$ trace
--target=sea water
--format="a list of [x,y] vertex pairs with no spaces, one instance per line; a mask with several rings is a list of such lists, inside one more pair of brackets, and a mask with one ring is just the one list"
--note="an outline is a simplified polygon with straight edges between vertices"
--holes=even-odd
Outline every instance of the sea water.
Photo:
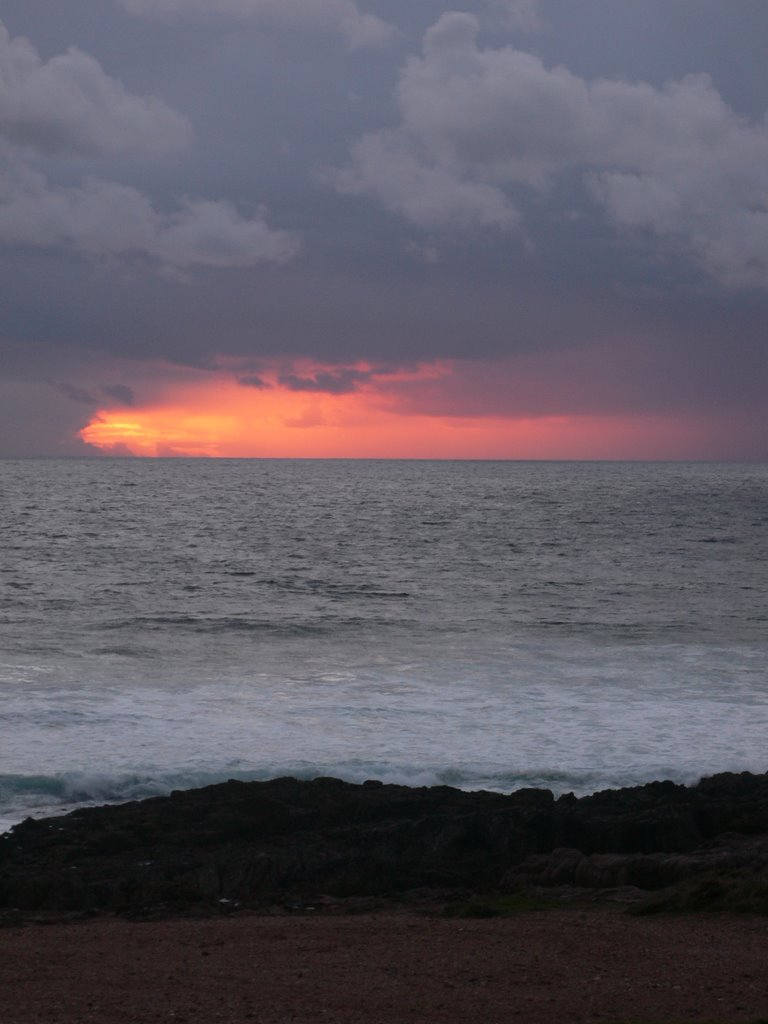
[[167,792],[220,780],[322,775],[505,791],[528,785],[582,793],[665,778],[688,782],[718,770],[768,770],[768,465],[399,461],[146,460],[97,459],[0,461],[0,831],[24,817]]

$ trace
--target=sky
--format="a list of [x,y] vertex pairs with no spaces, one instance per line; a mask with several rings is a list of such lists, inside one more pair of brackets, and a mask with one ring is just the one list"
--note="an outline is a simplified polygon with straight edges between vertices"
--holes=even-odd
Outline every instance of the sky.
[[0,455],[768,460],[768,4],[760,0],[455,0],[271,0],[4,0],[0,13]]

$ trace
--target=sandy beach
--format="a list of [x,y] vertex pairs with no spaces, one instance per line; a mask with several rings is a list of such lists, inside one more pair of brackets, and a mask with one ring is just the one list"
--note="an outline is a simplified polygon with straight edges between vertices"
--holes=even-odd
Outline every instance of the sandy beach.
[[556,1024],[602,1021],[624,1024],[672,1024],[676,1022],[754,1022],[768,1016],[768,919],[722,915],[633,917],[608,909],[529,912],[494,920],[430,918],[411,911],[347,916],[233,916],[221,918],[131,922],[107,917],[70,924],[32,924],[0,930],[0,981],[3,1024],[138,1024],[166,1021],[206,1024],[301,1024],[321,1021],[342,1024],[406,1024],[425,1022]]

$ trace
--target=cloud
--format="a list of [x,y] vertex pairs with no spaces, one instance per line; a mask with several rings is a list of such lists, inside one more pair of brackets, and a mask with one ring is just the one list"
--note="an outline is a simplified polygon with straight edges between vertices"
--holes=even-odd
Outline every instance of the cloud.
[[145,156],[161,155],[185,147],[192,135],[187,120],[157,99],[129,94],[119,81],[107,75],[94,58],[74,47],[44,63],[29,41],[23,38],[12,39],[0,21],[0,138],[16,147],[47,156],[83,157],[136,155]]
[[373,375],[372,371],[362,371],[349,368],[345,368],[335,372],[319,372],[310,377],[303,377],[293,374],[282,375],[278,379],[278,383],[286,389],[297,392],[305,392],[324,393],[336,395],[347,394],[357,391],[360,384],[371,380]]
[[541,21],[539,11],[539,0],[489,0],[493,7],[499,10],[507,27],[520,31],[533,32],[538,31],[541,27]]
[[294,257],[299,251],[299,242],[293,234],[268,227],[262,214],[250,219],[241,216],[231,202],[184,200],[174,212],[166,213],[155,210],[147,197],[131,186],[91,179],[76,187],[52,187],[41,175],[29,173],[13,192],[0,200],[0,243],[51,247],[65,247],[95,257],[134,255],[147,257],[167,267],[180,270],[196,267],[248,267],[264,262],[282,263]]
[[746,122],[727,106],[707,75],[691,75],[660,88],[641,82],[581,78],[562,66],[547,68],[538,57],[515,48],[481,49],[477,43],[479,21],[469,13],[444,14],[426,33],[422,56],[409,59],[397,85],[400,125],[363,136],[353,145],[349,165],[326,176],[340,193],[372,196],[388,209],[421,226],[510,227],[519,219],[521,205],[546,194],[559,182],[575,174],[585,184],[584,201],[596,201],[617,228],[642,230],[681,251],[726,285],[768,284],[768,122]]
[[65,382],[61,382],[54,385],[57,391],[62,395],[72,401],[89,406],[94,406],[98,403],[88,391],[81,387]]
[[257,375],[253,374],[238,376],[237,381],[240,386],[251,388],[258,390],[268,390],[272,385]]
[[164,18],[176,16],[219,16],[243,20],[263,19],[310,29],[339,31],[353,48],[380,45],[389,41],[394,35],[393,27],[378,17],[361,12],[354,0],[119,0],[120,4],[131,14],[147,17]]
[[22,380],[12,379],[0,379],[0,458],[51,455],[92,455],[94,450],[80,439],[77,434],[93,416],[93,406],[77,400],[73,401],[54,384],[44,380]]
[[178,272],[193,267],[248,267],[264,262],[282,263],[294,257],[301,247],[293,234],[268,227],[263,212],[249,218],[242,216],[233,203],[220,200],[180,200],[171,212],[157,211],[147,197],[132,186],[88,176],[75,185],[54,185],[34,167],[35,158],[79,159],[133,155],[158,157],[185,145],[191,137],[187,121],[159,101],[131,95],[90,56],[73,49],[44,63],[26,39],[12,39],[0,22],[0,244],[67,248],[96,257],[139,255]]
[[155,216],[157,224],[154,245],[146,250],[171,266],[248,267],[261,262],[284,263],[296,256],[302,247],[295,235],[286,231],[270,228],[262,215],[249,219],[241,217],[232,203],[220,200],[186,201],[178,212],[164,217]]
[[115,400],[122,405],[130,407],[134,406],[136,402],[135,394],[132,388],[122,384],[116,384],[112,385],[102,385],[101,390],[103,394]]
[[352,164],[337,171],[327,172],[322,176],[342,194],[349,195],[373,194],[388,210],[401,214],[414,224],[425,228],[448,225],[460,228],[484,227],[513,228],[519,221],[518,212],[500,189],[482,182],[459,179],[452,169],[441,166],[432,159],[420,157],[412,149],[402,132],[384,132],[366,135],[352,147]]

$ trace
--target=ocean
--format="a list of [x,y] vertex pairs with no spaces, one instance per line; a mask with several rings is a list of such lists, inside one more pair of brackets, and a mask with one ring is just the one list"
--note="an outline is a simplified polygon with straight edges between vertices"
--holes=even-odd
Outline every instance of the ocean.
[[0,460],[0,832],[29,815],[60,813],[79,806],[138,798],[222,780],[319,775],[501,791],[535,785],[578,794],[665,778],[688,783],[720,770],[768,771],[768,464],[94,459]]

